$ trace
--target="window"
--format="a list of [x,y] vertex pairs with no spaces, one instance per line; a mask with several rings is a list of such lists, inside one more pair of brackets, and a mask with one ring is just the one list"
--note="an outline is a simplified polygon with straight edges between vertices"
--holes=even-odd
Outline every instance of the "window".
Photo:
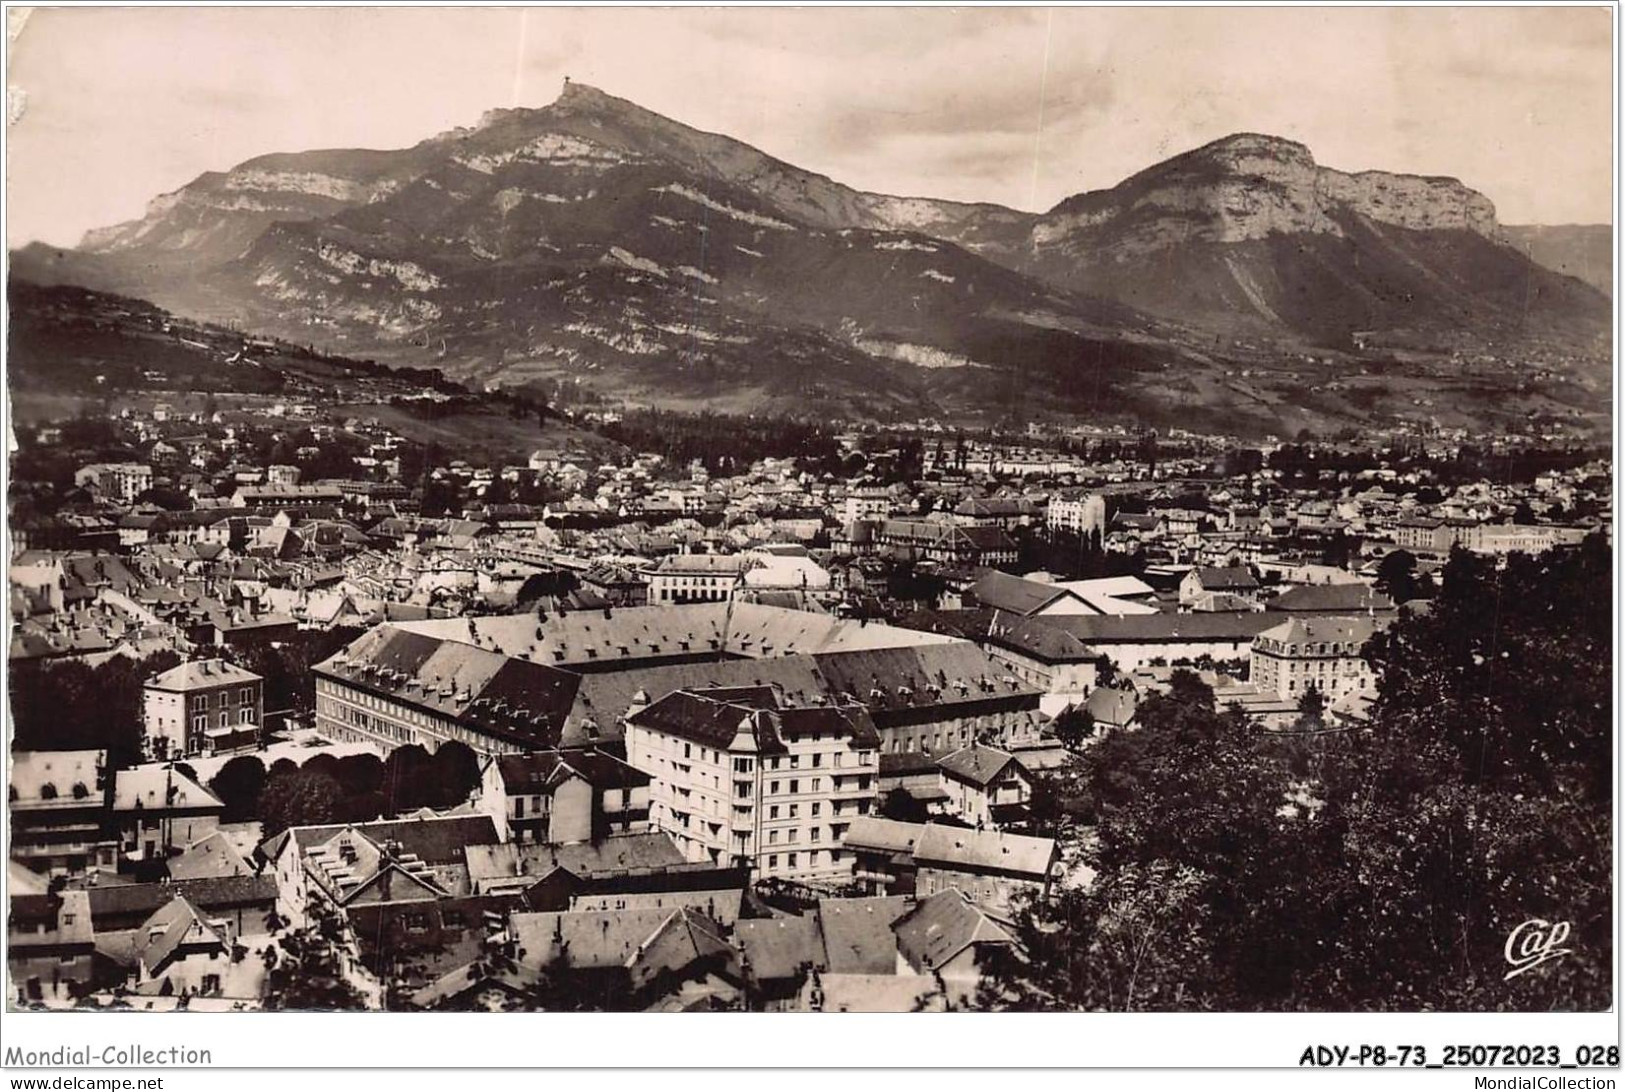
[[776,869],[778,866],[778,855],[772,853],[768,858],[768,869]]
[[813,817],[818,817],[821,812],[821,803],[817,802],[812,802],[810,809],[810,815]]
[[779,839],[779,832],[776,828],[768,832],[769,836],[768,840],[770,844],[777,844]]
[[789,792],[793,794],[800,792],[799,784],[799,780],[796,779],[792,779],[789,784]]
[[776,780],[770,782],[769,791],[772,794],[778,794],[780,789],[780,782]]
[[684,743],[683,748],[683,753],[685,758],[691,758],[691,745],[687,743]]
[[817,826],[810,828],[810,840],[815,843],[819,842],[821,839],[821,829]]
[[775,757],[771,759],[770,768],[775,771],[780,768],[780,758]]
[[252,721],[252,708],[248,706],[244,706],[239,708],[239,723],[243,725],[249,725]]
[[242,703],[252,703],[252,688],[248,687],[244,687],[240,689],[239,700]]
[[799,805],[794,803],[789,805],[789,818],[797,818],[799,813]]
[[787,867],[792,869],[797,867],[797,853],[792,852],[787,855]]
[[798,769],[800,762],[800,755],[791,755],[789,758],[789,767],[792,769]]
[[229,727],[229,710],[221,709],[219,716],[219,727],[223,729]]
[[823,755],[820,751],[819,753],[814,753],[811,757],[812,761],[811,762],[812,767],[816,768],[821,767]]
[[811,782],[810,791],[815,793],[821,791],[821,778],[814,778]]
[[778,819],[780,815],[780,809],[778,805],[771,805],[769,809],[769,819]]

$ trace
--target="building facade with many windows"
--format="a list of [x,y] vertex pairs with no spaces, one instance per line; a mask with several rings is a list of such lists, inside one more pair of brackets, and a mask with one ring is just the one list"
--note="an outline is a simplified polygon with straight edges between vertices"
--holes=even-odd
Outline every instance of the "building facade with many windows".
[[682,604],[726,601],[732,597],[746,570],[757,563],[742,555],[685,554],[666,558],[657,566],[643,572],[649,582],[648,599],[649,604]]
[[1050,531],[1062,531],[1077,535],[1094,534],[1104,536],[1106,521],[1106,509],[1105,498],[1097,493],[1075,491],[1058,493],[1051,498],[1046,513],[1046,525]]
[[800,880],[841,879],[851,875],[852,859],[841,844],[852,821],[873,812],[878,794],[879,736],[866,710],[859,704],[792,705],[773,687],[732,687],[675,691],[627,716],[625,739],[629,763],[650,776],[650,823],[673,837],[688,860],[749,867],[757,876]]
[[134,463],[89,464],[75,471],[75,486],[82,488],[90,488],[128,504],[152,487],[154,471],[150,465]]
[[456,740],[482,755],[510,754],[555,747],[579,679],[573,674],[469,644],[414,632],[397,626],[380,626],[312,670],[316,678],[316,727],[326,736],[342,742],[368,742],[384,752],[414,743],[433,753],[443,742]]
[[240,740],[255,741],[264,719],[262,677],[221,659],[206,659],[183,664],[150,679],[144,687],[144,725],[149,753],[155,758],[214,753],[231,749]]
[[1271,692],[1286,700],[1299,700],[1309,689],[1317,689],[1329,704],[1350,694],[1375,693],[1375,676],[1362,654],[1363,647],[1378,626],[1372,619],[1312,617],[1296,618],[1260,633],[1251,645],[1250,678],[1260,691]]

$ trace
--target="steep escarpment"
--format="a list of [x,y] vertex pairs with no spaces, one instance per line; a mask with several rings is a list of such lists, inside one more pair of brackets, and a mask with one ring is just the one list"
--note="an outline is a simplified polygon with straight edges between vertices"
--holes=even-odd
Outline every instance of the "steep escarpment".
[[1071,197],[1037,220],[1023,245],[1002,250],[995,256],[1050,283],[1110,297],[1167,318],[1233,333],[1289,335],[1319,343],[1346,344],[1355,331],[1455,329],[1505,336],[1527,329],[1578,329],[1590,337],[1606,324],[1606,301],[1532,263],[1504,241],[1490,200],[1454,179],[1367,172],[1347,173],[1320,166],[1302,143],[1241,133],[1157,164],[1112,188]]
[[78,249],[91,254],[114,255],[129,251],[160,258],[167,254],[182,256],[189,264],[225,262],[237,257],[259,234],[276,222],[318,219],[353,206],[381,199],[396,191],[423,169],[426,160],[416,148],[400,152],[340,150],[262,156],[223,172],[208,172],[181,189],[154,198],[141,219],[88,232]]
[[1319,166],[1306,145],[1256,134],[1238,134],[1156,165],[1109,190],[1086,193],[1065,200],[1033,226],[1032,238],[1040,247],[1060,246],[1095,233],[1117,240],[1119,254],[1128,255],[1186,243],[1234,243],[1262,239],[1273,233],[1343,235],[1343,214],[1357,215],[1381,224],[1411,230],[1464,230],[1494,238],[1497,230],[1493,203],[1456,180],[1369,172],[1350,174]]

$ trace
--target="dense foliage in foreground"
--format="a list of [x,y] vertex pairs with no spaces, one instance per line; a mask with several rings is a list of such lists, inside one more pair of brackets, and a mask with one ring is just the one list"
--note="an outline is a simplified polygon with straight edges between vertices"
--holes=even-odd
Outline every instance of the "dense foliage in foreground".
[[[1610,549],[1595,537],[1576,551],[1510,559],[1504,569],[1461,551],[1452,556],[1431,612],[1399,621],[1367,649],[1380,673],[1379,696],[1369,729],[1293,737],[1260,736],[1236,711],[1219,710],[1196,676],[1180,675],[1171,693],[1145,702],[1140,731],[1110,736],[1087,752],[1084,777],[1098,816],[1099,872],[1095,884],[1021,915],[1029,961],[998,968],[995,1007],[1136,1010],[1594,1010],[1608,1007],[1611,990],[1611,858]],[[1509,979],[1504,951],[1509,932],[1531,918],[1572,922],[1568,956]]]

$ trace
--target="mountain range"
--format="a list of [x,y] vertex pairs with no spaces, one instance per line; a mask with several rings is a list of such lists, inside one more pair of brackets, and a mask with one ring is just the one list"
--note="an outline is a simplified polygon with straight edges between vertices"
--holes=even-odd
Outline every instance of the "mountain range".
[[1301,143],[1239,133],[1155,165],[1109,189],[1072,196],[1045,213],[858,191],[721,135],[701,132],[587,86],[571,82],[548,107],[499,110],[401,151],[331,150],[264,155],[154,199],[142,219],[91,232],[73,251],[32,246],[12,254],[13,276],[142,296],[172,310],[354,355],[442,368],[455,377],[506,386],[559,377],[626,400],[741,410],[773,408],[846,416],[1089,414],[1101,418],[1284,430],[1406,419],[1568,418],[1605,409],[1610,303],[1594,286],[1541,265],[1505,235],[1490,200],[1452,179],[1328,170]]

